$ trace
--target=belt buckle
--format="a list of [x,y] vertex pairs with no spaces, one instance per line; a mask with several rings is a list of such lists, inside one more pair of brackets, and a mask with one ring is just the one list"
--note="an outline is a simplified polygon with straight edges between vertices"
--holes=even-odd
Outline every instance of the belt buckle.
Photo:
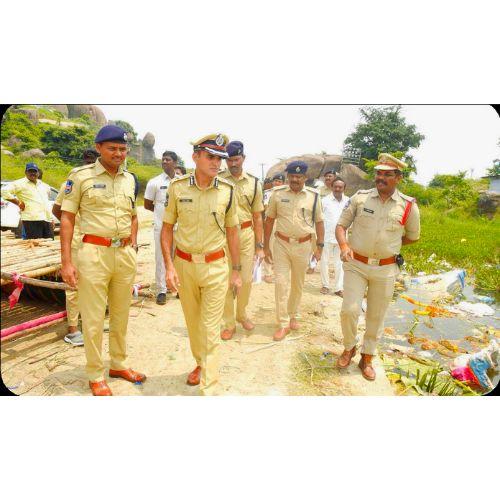
[[205,255],[203,254],[191,254],[191,258],[192,262],[199,264],[200,263],[205,263]]
[[290,244],[292,242],[297,242],[298,244],[299,238],[291,237],[290,237],[289,236],[289,240]]
[[367,264],[370,265],[379,265],[380,261],[379,259],[369,258],[368,257],[368,261]]
[[121,239],[117,237],[112,237],[111,240],[111,247],[121,247],[122,245]]

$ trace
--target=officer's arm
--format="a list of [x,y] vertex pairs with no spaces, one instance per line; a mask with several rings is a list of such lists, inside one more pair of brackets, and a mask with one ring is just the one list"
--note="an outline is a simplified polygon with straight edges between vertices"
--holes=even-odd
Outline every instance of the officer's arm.
[[147,210],[154,212],[154,205],[153,201],[146,198],[144,198],[144,208]]
[[227,241],[232,263],[233,266],[240,266],[240,260],[239,239],[238,235],[237,226],[231,227],[226,227],[226,235]]
[[405,233],[402,239],[402,245],[407,245],[412,244],[418,241],[420,237],[420,216],[418,206],[414,201],[409,217],[405,225]]
[[52,208],[52,213],[60,222],[62,213],[61,207],[59,204],[54,203],[53,207]]
[[20,208],[22,209],[21,205],[22,201],[16,197],[17,191],[17,185],[14,181],[7,186],[2,189],[1,188],[1,193],[2,197],[6,199],[8,201],[16,205]]
[[315,215],[315,220],[314,220],[316,228],[317,242],[320,243],[324,243],[324,233],[325,235],[324,223],[323,210],[321,198],[318,194],[318,197]]
[[167,222],[163,222],[160,237],[161,248],[163,257],[165,264],[166,269],[173,269],[173,263],[171,255],[171,251],[173,244],[173,229],[174,225]]
[[262,186],[260,182],[258,182],[255,199],[254,198],[252,209],[252,214],[253,224],[255,236],[255,243],[263,243],[263,220],[262,213],[264,209],[263,201]]
[[131,222],[131,245],[136,247],[137,243],[138,224],[138,220],[137,215],[132,215]]

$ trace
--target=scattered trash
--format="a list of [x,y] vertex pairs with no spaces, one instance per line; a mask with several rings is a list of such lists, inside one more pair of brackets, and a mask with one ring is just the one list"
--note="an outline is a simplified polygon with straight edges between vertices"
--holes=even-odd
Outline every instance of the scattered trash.
[[467,351],[461,348],[454,343],[448,340],[440,340],[438,343],[442,346],[449,350],[453,352],[461,352],[466,353]]
[[471,302],[462,301],[456,305],[456,308],[460,310],[478,317],[487,316],[491,316],[495,314],[494,309],[488,305],[480,302],[476,303],[469,303]]
[[134,382],[134,385],[138,385],[141,386],[142,384],[142,382],[141,381],[138,381]]
[[493,304],[495,301],[494,297],[478,295],[474,295],[473,298],[473,299],[486,304]]
[[487,373],[488,370],[492,368],[498,370],[499,364],[500,349],[496,341],[492,339],[487,347],[474,354],[463,355],[456,358],[452,364],[452,369],[451,373],[452,377],[460,381],[476,385],[484,389],[495,389]]
[[417,273],[417,277],[410,278],[407,284],[408,288],[415,289],[422,289],[434,292],[446,292],[454,295],[462,290],[465,285],[465,278],[466,274],[465,270],[457,269],[440,274],[426,275],[425,274]]
[[423,303],[412,298],[402,293],[401,297],[410,303],[418,306],[422,309],[414,309],[412,312],[417,315],[427,316],[434,317],[452,317],[453,313],[446,309],[431,305]]

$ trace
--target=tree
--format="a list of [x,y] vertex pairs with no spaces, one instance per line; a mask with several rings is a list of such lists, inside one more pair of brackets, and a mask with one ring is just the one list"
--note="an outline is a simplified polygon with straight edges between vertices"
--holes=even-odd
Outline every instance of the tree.
[[486,172],[487,176],[500,176],[500,159],[495,159],[493,162],[493,166],[488,169],[487,170]]
[[137,132],[136,132],[131,124],[125,121],[121,120],[115,120],[114,122],[116,126],[118,126],[125,130],[132,138],[132,141],[135,142],[137,141]]
[[50,125],[45,126],[41,140],[42,146],[42,150],[47,154],[53,151],[57,151],[61,158],[67,161],[79,161],[82,157],[83,150],[93,146],[94,142],[94,132],[84,127],[74,127],[62,128]]
[[379,153],[400,152],[402,160],[409,164],[409,171],[416,172],[415,162],[408,150],[418,148],[425,136],[416,131],[416,125],[408,124],[401,114],[401,105],[384,107],[373,107],[369,106],[360,108],[362,122],[357,125],[354,131],[344,140],[344,146],[359,150],[364,161],[377,160]]

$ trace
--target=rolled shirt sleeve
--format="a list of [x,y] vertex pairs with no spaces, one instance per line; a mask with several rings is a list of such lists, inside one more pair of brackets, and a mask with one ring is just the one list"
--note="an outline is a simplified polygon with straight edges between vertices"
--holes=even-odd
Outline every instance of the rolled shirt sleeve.
[[270,197],[267,209],[266,210],[266,217],[269,217],[275,219],[277,215],[277,206],[275,193],[273,192]]
[[144,199],[147,199],[151,201],[154,201],[156,196],[156,184],[152,178],[147,184],[144,195]]
[[321,222],[324,220],[322,203],[321,198],[322,197],[318,194],[316,209],[315,218],[314,222]]
[[237,213],[237,209],[234,196],[234,189],[230,189],[230,207],[228,211],[226,212],[225,217],[225,227],[233,227],[239,224],[239,221]]
[[259,180],[257,183],[257,188],[255,198],[252,205],[252,213],[256,213],[264,211],[263,196],[262,186]]
[[345,229],[349,228],[354,220],[356,212],[357,195],[355,194],[348,200],[338,220],[337,224],[345,228]]
[[409,216],[407,221],[405,225],[405,235],[408,239],[413,240],[418,240],[420,237],[420,215],[418,205],[414,202]]

